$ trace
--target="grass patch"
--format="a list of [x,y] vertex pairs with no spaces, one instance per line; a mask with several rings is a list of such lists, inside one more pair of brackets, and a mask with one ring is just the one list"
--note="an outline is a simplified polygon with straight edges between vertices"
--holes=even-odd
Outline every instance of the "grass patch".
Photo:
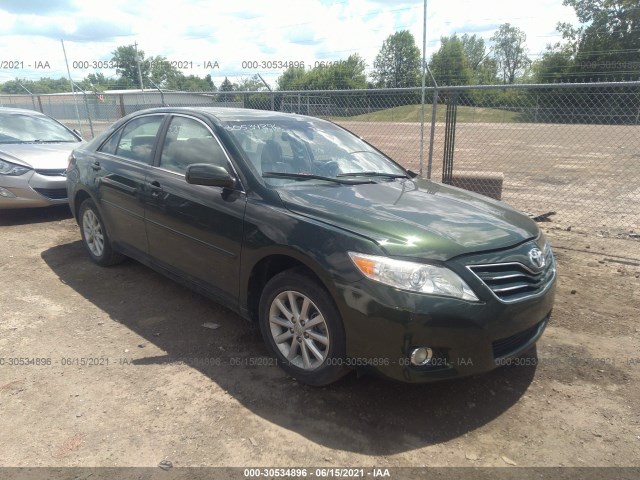
[[[405,105],[353,116],[345,117],[330,117],[335,121],[356,121],[379,122],[420,122],[421,110],[421,105]],[[493,108],[487,108],[463,106],[458,106],[457,111],[457,122],[470,123],[513,123],[518,121],[519,112],[515,112]],[[439,103],[436,114],[436,122],[445,122],[446,105]],[[432,109],[431,104],[425,104],[425,122],[431,122]]]

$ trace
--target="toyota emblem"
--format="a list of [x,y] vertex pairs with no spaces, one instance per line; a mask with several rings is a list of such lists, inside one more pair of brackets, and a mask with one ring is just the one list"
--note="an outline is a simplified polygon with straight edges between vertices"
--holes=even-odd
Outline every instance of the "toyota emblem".
[[529,257],[532,264],[535,268],[540,269],[544,268],[546,262],[543,254],[541,250],[537,248],[533,248],[529,253]]

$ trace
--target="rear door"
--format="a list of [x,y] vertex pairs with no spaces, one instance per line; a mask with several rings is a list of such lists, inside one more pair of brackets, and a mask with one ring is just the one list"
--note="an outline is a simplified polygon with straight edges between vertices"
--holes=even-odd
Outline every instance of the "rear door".
[[98,150],[92,167],[96,174],[100,207],[112,241],[125,253],[135,256],[147,253],[148,249],[146,232],[144,221],[146,175],[152,163],[156,144],[163,122],[167,118],[167,114],[151,114],[138,117],[130,121],[113,134]]
[[147,187],[151,193],[146,208],[146,227],[150,254],[159,266],[207,289],[223,301],[237,305],[239,278],[239,266],[246,198],[238,180],[234,189],[188,184],[185,179],[186,168],[193,163],[219,163],[235,176],[232,165],[220,142],[209,126],[199,119],[191,116],[175,114],[171,117],[163,139],[160,144],[155,167],[150,169],[147,179]]

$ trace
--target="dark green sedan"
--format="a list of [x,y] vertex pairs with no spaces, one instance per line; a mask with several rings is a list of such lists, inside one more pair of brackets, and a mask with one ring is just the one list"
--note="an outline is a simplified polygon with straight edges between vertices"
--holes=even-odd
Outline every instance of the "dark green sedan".
[[68,198],[90,258],[106,267],[128,256],[201,292],[252,321],[257,321],[268,348],[284,371],[306,384],[324,385],[335,381],[351,370],[372,371],[400,381],[423,382],[486,372],[533,347],[549,321],[554,299],[556,268],[550,245],[532,220],[505,204],[464,190],[428,181],[407,170],[358,137],[333,123],[305,116],[241,109],[215,108],[160,108],[135,112],[71,154],[67,176]]

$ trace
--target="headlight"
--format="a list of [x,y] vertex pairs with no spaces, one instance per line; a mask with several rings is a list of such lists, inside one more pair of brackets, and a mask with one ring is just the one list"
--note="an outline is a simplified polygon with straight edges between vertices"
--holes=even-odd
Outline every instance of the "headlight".
[[448,296],[471,301],[478,301],[477,297],[468,285],[454,272],[444,267],[392,259],[385,257],[368,255],[352,252],[348,252],[351,259],[363,275],[375,281],[401,289],[419,293]]
[[17,176],[22,175],[26,173],[32,169],[27,167],[26,167],[9,162],[5,160],[0,159],[0,174],[11,176]]

